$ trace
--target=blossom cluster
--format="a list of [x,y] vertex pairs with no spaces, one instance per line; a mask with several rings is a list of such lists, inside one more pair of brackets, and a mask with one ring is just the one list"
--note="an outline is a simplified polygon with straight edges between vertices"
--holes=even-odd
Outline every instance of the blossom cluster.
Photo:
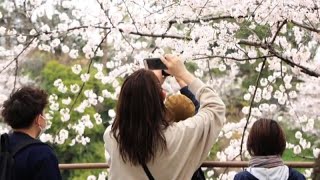
[[[195,0],[167,1],[143,0],[139,1],[129,0],[124,1],[94,0],[81,1],[77,0],[53,0],[49,1],[37,0],[18,0],[14,2],[6,0],[0,3],[0,22],[6,22],[12,17],[16,17],[12,23],[0,24],[0,42],[6,42],[0,44],[0,57],[8,62],[8,69],[4,66],[3,70],[11,71],[18,67],[18,60],[23,59],[23,55],[37,50],[68,57],[73,64],[70,71],[79,78],[80,82],[70,83],[64,79],[56,79],[53,84],[57,93],[49,95],[49,104],[46,115],[50,129],[57,122],[67,125],[52,134],[46,133],[41,136],[42,141],[60,144],[68,144],[72,146],[76,144],[87,145],[90,141],[87,131],[102,124],[104,118],[98,113],[88,113],[92,108],[109,100],[117,100],[121,89],[121,80],[136,70],[143,67],[143,59],[149,57],[159,57],[166,53],[179,54],[197,77],[203,79],[208,85],[216,88],[228,106],[236,104],[235,99],[241,103],[237,117],[228,117],[218,141],[228,142],[213,156],[220,161],[239,159],[240,147],[244,147],[241,156],[250,158],[242,141],[247,139],[248,131],[256,120],[263,117],[273,118],[286,126],[288,131],[293,131],[295,135],[294,142],[287,142],[287,149],[297,156],[303,155],[312,149],[312,156],[319,154],[319,142],[313,142],[309,137],[320,134],[319,128],[320,118],[318,109],[320,102],[319,92],[320,88],[320,52],[318,45],[320,41],[318,9],[320,2],[312,0],[294,1],[251,0],[193,1]],[[179,88],[173,79],[168,78],[163,87],[171,93],[176,93]],[[219,176],[214,170],[207,170],[207,176],[225,179],[233,178],[235,172],[231,171]],[[97,91],[91,88],[86,88],[85,84],[96,80],[103,85],[113,87]],[[115,108],[106,109],[111,124],[116,115]],[[89,175],[88,179],[99,179],[107,175],[102,173],[97,177]],[[76,96],[82,96],[81,102],[74,103]],[[77,63],[85,58],[88,63]],[[74,119],[74,114],[80,115],[78,119]],[[243,131],[247,123],[249,128]],[[93,68],[95,73],[90,72]],[[306,171],[306,175],[311,173]]]

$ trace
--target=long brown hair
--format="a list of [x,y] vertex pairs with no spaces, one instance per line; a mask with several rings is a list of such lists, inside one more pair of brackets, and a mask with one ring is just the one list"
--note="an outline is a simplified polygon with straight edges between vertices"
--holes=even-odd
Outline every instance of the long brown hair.
[[160,152],[166,149],[166,140],[163,131],[168,126],[166,109],[163,100],[161,86],[159,81],[153,72],[142,69],[135,72],[126,78],[122,86],[118,101],[115,120],[112,126],[112,133],[118,143],[118,147],[122,158],[125,163],[127,160],[134,165],[148,162],[153,159],[158,151]]

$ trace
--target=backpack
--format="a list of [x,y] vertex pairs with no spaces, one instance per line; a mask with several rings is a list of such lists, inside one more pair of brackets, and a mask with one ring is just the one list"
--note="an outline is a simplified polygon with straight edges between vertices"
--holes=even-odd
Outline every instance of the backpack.
[[15,162],[14,157],[16,153],[30,145],[35,144],[45,144],[40,141],[35,139],[31,139],[20,143],[14,147],[13,148],[10,152],[9,149],[9,135],[6,133],[5,133],[1,135],[0,140],[0,180],[13,180],[15,179],[15,175],[14,170]]
[[197,169],[193,175],[191,180],[205,180],[206,179],[203,171],[202,171],[201,167]]

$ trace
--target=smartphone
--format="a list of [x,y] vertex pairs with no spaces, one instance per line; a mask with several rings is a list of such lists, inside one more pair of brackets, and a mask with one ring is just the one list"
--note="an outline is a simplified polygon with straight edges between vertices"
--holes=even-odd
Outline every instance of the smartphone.
[[143,60],[145,61],[144,62],[146,69],[155,70],[155,69],[166,70],[168,69],[165,65],[161,60],[160,58],[147,58]]

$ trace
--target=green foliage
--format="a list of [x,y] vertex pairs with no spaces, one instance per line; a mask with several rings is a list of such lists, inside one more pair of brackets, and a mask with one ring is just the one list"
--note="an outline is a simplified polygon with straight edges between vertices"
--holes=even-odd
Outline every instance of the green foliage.
[[269,25],[257,25],[255,29],[254,30],[255,34],[260,38],[258,39],[263,39],[269,35],[270,33],[270,29]]
[[[313,154],[312,149],[310,149],[302,150],[302,153],[298,156],[294,154],[292,149],[287,149],[284,153],[283,158],[284,160],[293,161],[310,161],[309,157],[313,157]],[[295,132],[299,129],[292,129],[288,128],[288,125],[283,125],[281,126],[286,128],[283,128],[285,132],[287,142],[294,144],[299,144],[299,139],[295,138]],[[318,139],[314,136],[306,133],[303,133],[303,139],[306,139],[307,142],[314,142]]]
[[[105,162],[103,139],[102,139],[105,127],[109,125],[108,121],[110,118],[108,115],[108,110],[115,107],[115,100],[105,99],[103,103],[87,108],[83,114],[89,115],[91,120],[94,125],[92,129],[86,128],[83,136],[90,137],[90,143],[84,145],[76,143],[74,146],[70,147],[71,140],[76,137],[76,132],[68,127],[77,123],[81,116],[78,112],[70,110],[70,120],[66,122],[61,122],[59,112],[53,113],[52,126],[47,132],[51,134],[58,134],[60,129],[65,129],[69,131],[69,137],[64,144],[59,145],[55,144],[53,145],[58,157],[60,163],[82,163]],[[56,79],[63,79],[63,83],[69,88],[71,84],[77,84],[81,87],[82,82],[80,79],[79,75],[74,74],[71,70],[69,66],[61,64],[57,61],[53,60],[47,62],[41,72],[41,83],[43,88],[50,94],[56,94],[60,105],[59,109],[66,108],[70,108],[72,103],[75,103],[75,108],[86,98],[82,92],[78,98],[77,102],[74,101],[78,95],[73,93],[69,90],[64,94],[58,91],[53,85]],[[94,79],[93,76],[97,72],[93,67],[90,74],[91,78],[85,85],[84,89],[92,89],[97,94],[101,94],[101,90],[107,89],[111,92],[114,91],[112,86],[103,84],[99,81]],[[97,174],[102,171],[100,170],[73,171],[67,170],[66,171],[62,171],[63,179],[86,179],[88,175]],[[96,112],[100,113],[103,120],[103,124],[96,124],[93,116]],[[67,105],[62,104],[61,100],[66,98],[70,97],[72,100],[71,104]]]
[[270,35],[270,29],[269,25],[264,25],[254,24],[256,25],[254,29],[250,29],[249,26],[253,23],[250,21],[245,21],[240,24],[240,29],[236,32],[235,37],[241,39],[247,39],[249,36],[254,34],[258,36],[260,40],[264,39]]
[[317,159],[315,161],[315,165],[313,171],[313,179],[318,180],[320,179],[320,154]]
[[250,26],[251,22],[247,21],[246,21],[242,23],[239,30],[236,32],[235,36],[236,38],[240,38],[244,39],[249,37],[252,33],[252,32],[248,30],[248,26]]
[[41,71],[38,70],[41,70],[45,65],[45,63],[47,55],[44,53],[38,52],[34,52],[33,56],[28,58],[28,61],[22,62],[21,66],[22,68],[22,74],[33,78],[34,79],[41,76],[40,75]]
[[198,69],[198,67],[196,63],[192,62],[189,62],[185,64],[187,69],[189,69],[187,70],[193,73]]

